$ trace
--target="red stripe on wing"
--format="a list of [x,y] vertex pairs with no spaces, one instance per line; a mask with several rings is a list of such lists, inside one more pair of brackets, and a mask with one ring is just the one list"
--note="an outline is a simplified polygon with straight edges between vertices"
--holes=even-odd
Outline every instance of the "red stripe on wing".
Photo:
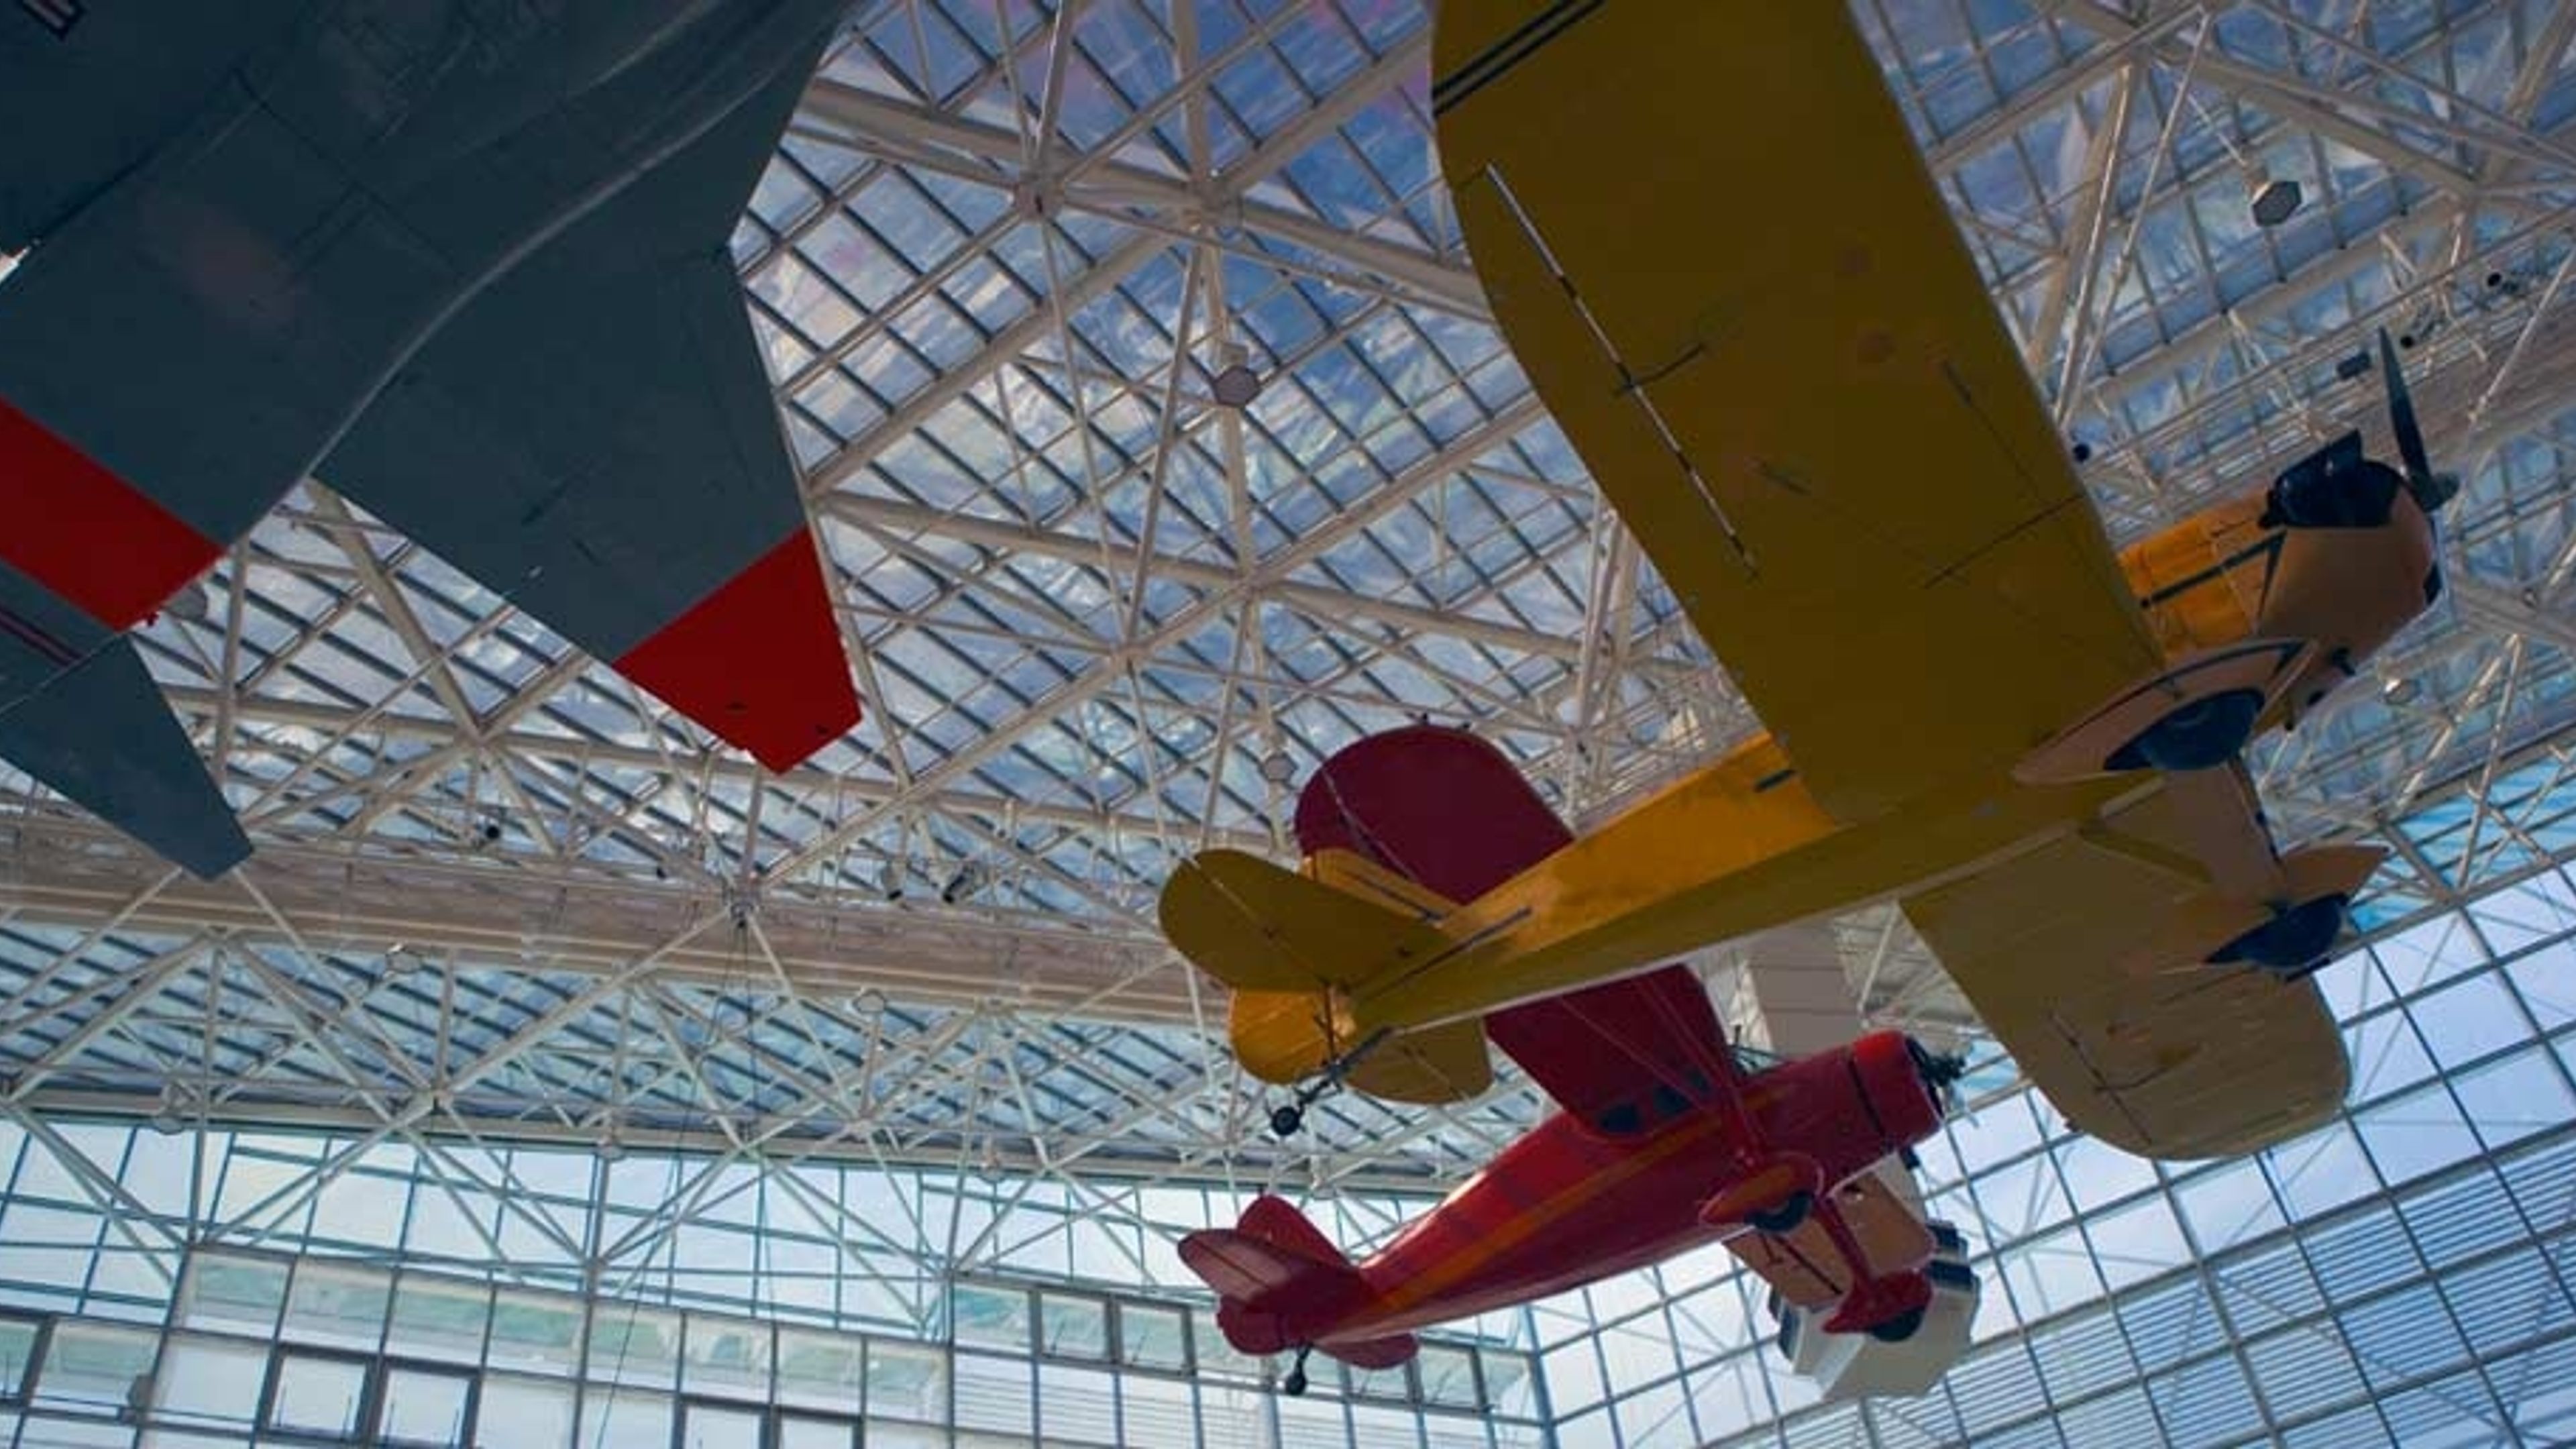
[[828,592],[809,532],[800,526],[759,560],[613,662],[617,670],[775,771],[786,771],[857,724],[862,716]]
[[0,399],[0,557],[111,629],[125,630],[147,618],[164,600],[212,564],[223,549],[4,399]]

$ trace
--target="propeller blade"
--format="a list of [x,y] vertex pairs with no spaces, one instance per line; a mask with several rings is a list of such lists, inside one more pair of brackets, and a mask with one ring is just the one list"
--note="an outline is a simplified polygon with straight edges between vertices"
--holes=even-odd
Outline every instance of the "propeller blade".
[[2383,327],[2377,335],[2391,421],[2400,453],[2410,479],[2429,477],[2432,471],[2413,404],[2411,394],[2389,333]]
[[2389,333],[2382,327],[2377,337],[2392,427],[2403,464],[2408,488],[2420,508],[2430,515],[2457,492],[2458,480],[2434,473],[2409,387]]
[[1943,1104],[1945,1114],[1955,1115],[1962,1109],[1963,1101],[1958,1085],[1967,1072],[1967,1061],[1963,1055],[1935,1053],[1909,1034],[1906,1038],[1909,1054],[1928,1091]]

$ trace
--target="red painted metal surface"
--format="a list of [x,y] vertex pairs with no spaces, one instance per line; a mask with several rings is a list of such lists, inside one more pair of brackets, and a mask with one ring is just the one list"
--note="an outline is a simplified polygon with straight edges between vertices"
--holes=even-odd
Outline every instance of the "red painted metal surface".
[[[1745,1169],[1744,1121],[1760,1140],[1750,1148],[1808,1155],[1831,1186],[1936,1129],[1939,1112],[1897,1033],[1876,1033],[1847,1047],[1742,1075],[1725,1052],[1704,988],[1685,969],[1671,967],[1494,1014],[1487,1030],[1565,1104],[1364,1263],[1321,1260],[1322,1239],[1296,1236],[1283,1272],[1252,1301],[1228,1300],[1220,1321],[1241,1351],[1375,1346],[1408,1330],[1542,1297],[1714,1242],[1741,1228],[1704,1221],[1701,1208]],[[1487,742],[1457,731],[1419,725],[1366,739],[1337,754],[1305,788],[1295,820],[1303,849],[1354,848],[1454,899],[1471,898],[1568,841],[1569,834],[1509,760]],[[1266,1242],[1289,1244],[1277,1199],[1264,1199],[1242,1225]],[[1204,1235],[1210,1252],[1237,1234]]]
[[616,669],[774,770],[784,772],[859,722],[861,711],[810,531],[801,525],[758,561],[614,662]]
[[0,397],[0,557],[112,630],[127,630],[146,618],[172,593],[210,566],[223,550],[146,495],[101,466],[32,417]]

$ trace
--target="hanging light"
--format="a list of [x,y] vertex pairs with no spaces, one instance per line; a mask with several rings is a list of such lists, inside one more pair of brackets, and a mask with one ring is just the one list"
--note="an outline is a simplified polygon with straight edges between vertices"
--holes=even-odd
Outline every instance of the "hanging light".
[[2298,212],[2303,202],[2303,190],[2294,179],[2273,176],[2266,167],[2256,164],[2248,168],[2249,209],[2253,220],[2260,227],[2273,228],[2284,224]]
[[1228,343],[1219,349],[1217,361],[1220,365],[1211,382],[1211,393],[1216,403],[1229,408],[1239,409],[1248,406],[1257,399],[1263,388],[1263,378],[1248,365],[1248,352],[1240,343]]
[[941,888],[940,896],[943,904],[954,905],[983,889],[988,879],[988,874],[980,862],[970,860],[959,865]]

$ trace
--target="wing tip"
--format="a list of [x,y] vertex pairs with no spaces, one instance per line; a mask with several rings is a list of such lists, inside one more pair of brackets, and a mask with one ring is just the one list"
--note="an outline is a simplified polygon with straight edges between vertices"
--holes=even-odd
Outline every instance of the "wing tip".
[[856,726],[863,717],[811,531],[802,522],[758,560],[613,662],[616,669],[776,773],[790,770]]
[[204,835],[156,846],[167,858],[200,880],[213,882],[254,855],[254,846],[235,817],[227,816],[218,827]]
[[81,661],[0,712],[0,759],[161,857],[202,879],[213,880],[252,855],[253,845],[197,749],[168,706],[131,640],[113,637]]

